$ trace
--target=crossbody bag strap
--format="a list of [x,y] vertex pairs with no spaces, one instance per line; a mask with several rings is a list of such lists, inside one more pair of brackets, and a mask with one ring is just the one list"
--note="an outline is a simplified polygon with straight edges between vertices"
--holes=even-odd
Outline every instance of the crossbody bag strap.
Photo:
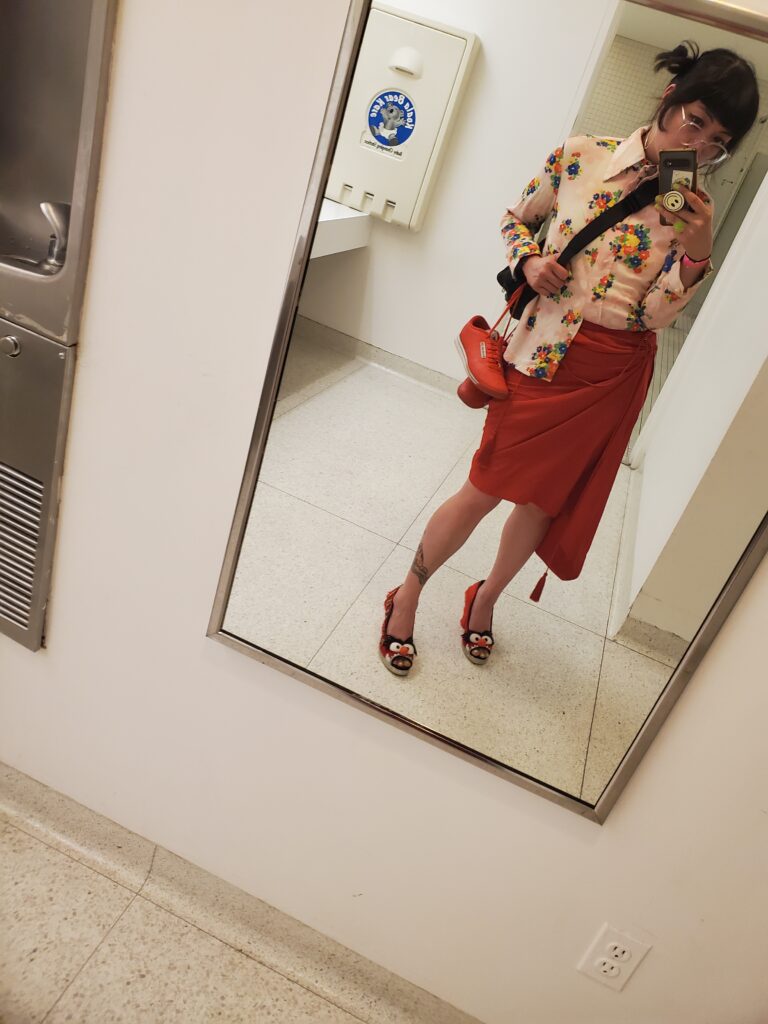
[[[595,238],[617,222],[650,204],[658,192],[658,179],[653,179],[644,183],[615,205],[605,211],[578,232],[556,259],[559,264],[564,265]],[[522,283],[526,290],[521,301],[523,306],[536,294],[528,285],[522,273],[522,264],[517,265],[515,275],[507,265],[497,276],[497,280],[508,296]]]
[[609,208],[589,223],[574,236],[562,252],[558,255],[557,262],[563,266],[572,259],[575,254],[584,248],[599,235],[607,229],[623,219],[628,215],[636,212],[652,202],[658,192],[658,180],[654,179],[646,182],[623,198],[620,202]]

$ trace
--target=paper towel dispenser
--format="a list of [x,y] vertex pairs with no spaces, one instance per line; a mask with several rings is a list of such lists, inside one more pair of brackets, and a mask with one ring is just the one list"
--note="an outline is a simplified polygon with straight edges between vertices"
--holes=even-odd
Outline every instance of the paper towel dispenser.
[[371,9],[359,55],[325,195],[332,200],[414,230],[421,226],[430,189],[443,154],[451,124],[477,48],[477,40],[474,34],[417,17],[374,2]]

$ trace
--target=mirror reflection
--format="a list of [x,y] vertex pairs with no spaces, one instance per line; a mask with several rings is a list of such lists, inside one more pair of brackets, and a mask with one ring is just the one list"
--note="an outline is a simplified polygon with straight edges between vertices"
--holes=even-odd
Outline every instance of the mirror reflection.
[[[413,0],[397,9],[373,6],[349,97],[224,623],[230,632],[440,735],[584,801],[595,803],[694,636],[766,510],[765,481],[717,502],[704,484],[730,450],[755,455],[755,415],[739,417],[755,399],[755,366],[765,359],[766,338],[750,339],[751,357],[731,366],[708,324],[709,301],[727,302],[719,272],[768,170],[768,129],[763,106],[768,55],[755,40],[626,2],[571,130],[540,145],[509,130],[510,97],[500,85],[513,29],[506,4],[454,4],[455,26],[441,23],[437,3]],[[716,383],[729,414],[712,411],[712,430],[690,431],[702,388]],[[569,99],[541,88],[541,102],[567,110]],[[729,523],[714,555],[708,523]]]

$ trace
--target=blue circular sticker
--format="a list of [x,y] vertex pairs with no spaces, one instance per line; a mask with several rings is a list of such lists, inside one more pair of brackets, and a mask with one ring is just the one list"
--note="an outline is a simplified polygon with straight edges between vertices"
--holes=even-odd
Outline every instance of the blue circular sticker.
[[415,108],[410,98],[401,92],[387,91],[377,95],[369,107],[368,122],[370,130],[374,138],[380,145],[390,147],[399,146],[409,139],[415,127]]

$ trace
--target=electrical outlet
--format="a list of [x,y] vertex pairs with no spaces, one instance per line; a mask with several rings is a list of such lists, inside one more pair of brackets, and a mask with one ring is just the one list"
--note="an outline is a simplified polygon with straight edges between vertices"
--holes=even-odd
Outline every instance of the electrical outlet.
[[606,948],[609,958],[615,961],[626,962],[631,959],[631,950],[625,943],[613,941],[608,944]]
[[578,970],[595,980],[619,992],[637,968],[651,946],[614,928],[610,924],[605,923],[577,966]]
[[598,971],[601,976],[614,978],[621,976],[621,968],[613,961],[604,957],[600,957],[594,963],[594,968]]

